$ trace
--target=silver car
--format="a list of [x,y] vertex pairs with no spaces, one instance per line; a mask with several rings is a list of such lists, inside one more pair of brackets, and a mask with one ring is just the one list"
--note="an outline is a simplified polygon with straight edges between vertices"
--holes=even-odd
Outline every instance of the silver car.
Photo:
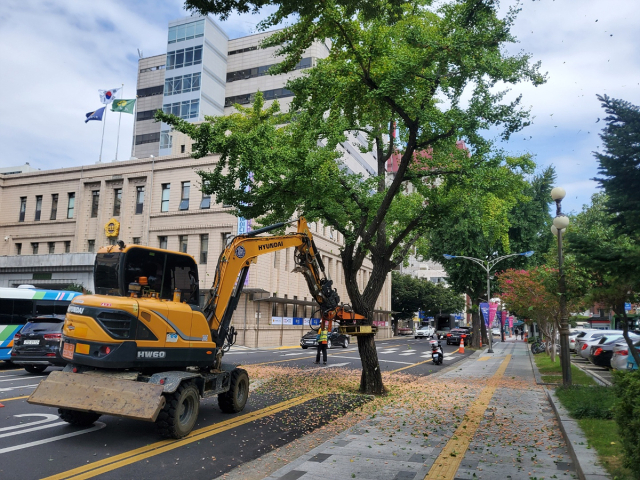
[[588,360],[591,352],[591,347],[612,340],[622,338],[622,333],[607,333],[594,339],[593,337],[588,341],[581,341],[580,343],[581,349],[577,352],[580,357]]
[[[627,343],[624,341],[616,344],[613,350],[613,355],[611,361],[611,367],[615,370],[627,370],[627,360],[629,352]],[[640,340],[636,340],[633,344],[636,349],[640,349]]]
[[584,344],[593,340],[599,339],[605,335],[622,334],[622,331],[618,330],[596,330],[594,329],[579,333],[576,338],[575,349],[578,354],[583,351],[583,348],[587,350],[586,356],[583,356],[583,358],[588,358],[588,348],[583,346]]

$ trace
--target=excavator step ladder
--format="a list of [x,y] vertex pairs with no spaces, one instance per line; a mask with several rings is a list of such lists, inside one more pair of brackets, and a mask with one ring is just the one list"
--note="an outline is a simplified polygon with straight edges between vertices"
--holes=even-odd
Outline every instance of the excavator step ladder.
[[360,335],[369,335],[377,333],[378,327],[371,325],[346,325],[339,327],[339,333],[343,334],[355,336]]

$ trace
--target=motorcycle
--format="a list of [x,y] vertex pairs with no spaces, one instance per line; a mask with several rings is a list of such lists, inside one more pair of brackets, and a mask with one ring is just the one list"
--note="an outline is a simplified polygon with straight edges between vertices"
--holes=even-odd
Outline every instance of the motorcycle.
[[432,350],[432,360],[434,365],[439,365],[443,363],[443,351],[439,340],[431,340],[430,342]]

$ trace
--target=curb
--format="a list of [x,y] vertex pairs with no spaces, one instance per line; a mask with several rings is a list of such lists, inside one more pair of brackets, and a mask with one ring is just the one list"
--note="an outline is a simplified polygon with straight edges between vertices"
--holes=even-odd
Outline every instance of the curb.
[[579,365],[575,363],[571,362],[571,364],[585,373],[593,378],[599,385],[606,386],[612,386],[613,384],[596,373],[586,369]]
[[561,430],[571,457],[573,461],[580,480],[611,480],[612,478],[603,467],[596,463],[597,453],[592,449],[587,448],[587,441],[576,420],[572,419],[556,397],[554,392],[548,388],[544,388],[550,403],[558,420]]

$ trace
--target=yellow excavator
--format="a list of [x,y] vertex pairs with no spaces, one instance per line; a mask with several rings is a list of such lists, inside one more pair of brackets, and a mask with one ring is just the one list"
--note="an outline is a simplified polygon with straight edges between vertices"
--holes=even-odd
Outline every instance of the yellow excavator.
[[234,237],[227,243],[218,260],[214,280],[203,309],[199,305],[198,270],[194,258],[188,254],[121,242],[117,245],[101,248],[96,256],[94,272],[96,294],[77,296],[68,307],[60,347],[61,356],[68,362],[64,370],[51,372],[28,399],[28,403],[57,407],[60,417],[70,424],[85,426],[93,423],[103,414],[155,422],[159,434],[164,437],[181,438],[190,433],[198,417],[200,398],[217,395],[220,409],[228,414],[243,411],[249,392],[249,378],[246,370],[221,363],[223,356],[235,342],[236,333],[231,323],[250,265],[256,262],[258,256],[291,247],[295,248],[296,271],[304,274],[310,293],[319,306],[322,324],[337,322],[342,332],[354,335],[375,333],[376,326],[362,325],[364,318],[343,305],[324,266],[304,218],[298,218],[296,232],[284,235],[259,236],[294,222],[280,223]]

